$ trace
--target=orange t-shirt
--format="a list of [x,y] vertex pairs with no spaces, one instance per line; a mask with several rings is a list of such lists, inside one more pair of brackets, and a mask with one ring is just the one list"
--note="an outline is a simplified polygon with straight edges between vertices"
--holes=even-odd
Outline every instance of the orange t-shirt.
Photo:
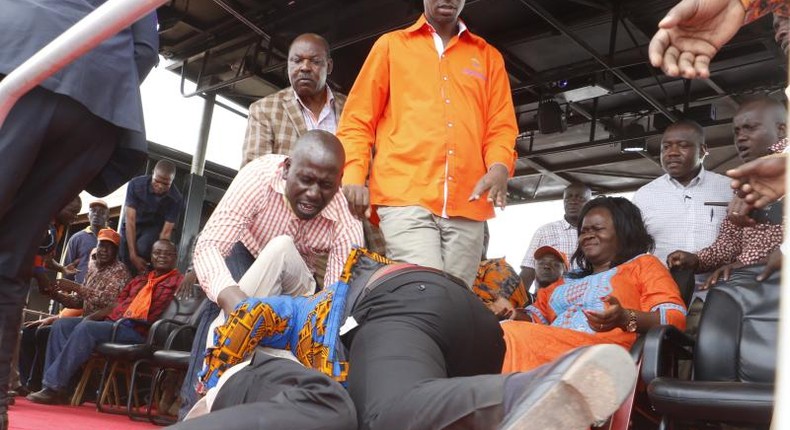
[[508,77],[501,54],[484,40],[466,30],[453,37],[440,56],[435,45],[432,29],[423,16],[409,28],[385,34],[374,44],[349,94],[337,132],[346,152],[344,184],[364,185],[370,172],[370,196],[372,205],[395,206],[422,206],[437,215],[458,216],[480,221],[493,217],[493,205],[484,198],[468,203],[475,185],[491,166],[500,162],[512,173],[515,157],[515,140],[518,133]]

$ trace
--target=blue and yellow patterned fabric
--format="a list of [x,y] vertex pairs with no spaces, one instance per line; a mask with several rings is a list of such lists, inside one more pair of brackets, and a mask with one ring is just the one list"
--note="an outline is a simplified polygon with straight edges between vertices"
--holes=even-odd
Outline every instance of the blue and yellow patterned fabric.
[[203,392],[215,386],[224,371],[250,357],[257,346],[290,350],[303,365],[313,368],[344,384],[348,373],[348,365],[339,336],[340,328],[351,310],[345,309],[349,295],[349,283],[359,284],[351,296],[354,301],[367,279],[355,268],[364,256],[367,263],[373,262],[375,266],[367,265],[367,273],[384,264],[391,264],[392,261],[361,248],[354,248],[348,258],[341,279],[322,291],[309,297],[278,296],[263,298],[248,298],[239,303],[223,325],[217,327],[214,333],[215,347],[206,350],[204,370],[200,373],[201,385],[197,391]]

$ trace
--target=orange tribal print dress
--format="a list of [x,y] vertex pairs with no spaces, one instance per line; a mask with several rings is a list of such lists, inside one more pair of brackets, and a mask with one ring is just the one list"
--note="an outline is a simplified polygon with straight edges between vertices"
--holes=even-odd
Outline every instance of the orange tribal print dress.
[[636,334],[626,332],[618,328],[608,332],[596,333],[588,325],[584,310],[602,311],[604,307],[603,297],[610,295],[616,297],[624,308],[660,313],[661,324],[671,324],[683,330],[685,326],[685,307],[677,286],[666,267],[655,256],[644,254],[609,270],[576,279],[567,275],[550,286],[539,291],[536,301],[525,309],[534,322],[518,321],[503,322],[502,327],[507,348],[503,365],[503,373],[528,371],[553,360],[568,351],[577,347],[606,343],[613,343],[628,349],[636,339]]

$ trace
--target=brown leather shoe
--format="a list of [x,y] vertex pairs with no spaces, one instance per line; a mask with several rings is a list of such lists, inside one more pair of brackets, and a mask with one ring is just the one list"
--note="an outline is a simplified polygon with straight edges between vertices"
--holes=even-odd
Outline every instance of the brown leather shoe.
[[43,389],[37,392],[30,394],[25,398],[30,401],[35,403],[44,404],[55,405],[60,404],[64,404],[65,402],[63,394],[55,390],[53,390],[45,386]]

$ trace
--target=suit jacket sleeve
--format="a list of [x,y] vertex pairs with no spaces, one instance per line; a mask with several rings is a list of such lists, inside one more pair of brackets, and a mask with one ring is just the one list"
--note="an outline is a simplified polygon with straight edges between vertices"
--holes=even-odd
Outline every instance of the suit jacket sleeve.
[[155,13],[151,13],[134,23],[131,28],[133,36],[134,50],[134,58],[138,72],[139,82],[142,83],[152,68],[158,64],[158,56],[159,42],[157,30],[157,19]]

